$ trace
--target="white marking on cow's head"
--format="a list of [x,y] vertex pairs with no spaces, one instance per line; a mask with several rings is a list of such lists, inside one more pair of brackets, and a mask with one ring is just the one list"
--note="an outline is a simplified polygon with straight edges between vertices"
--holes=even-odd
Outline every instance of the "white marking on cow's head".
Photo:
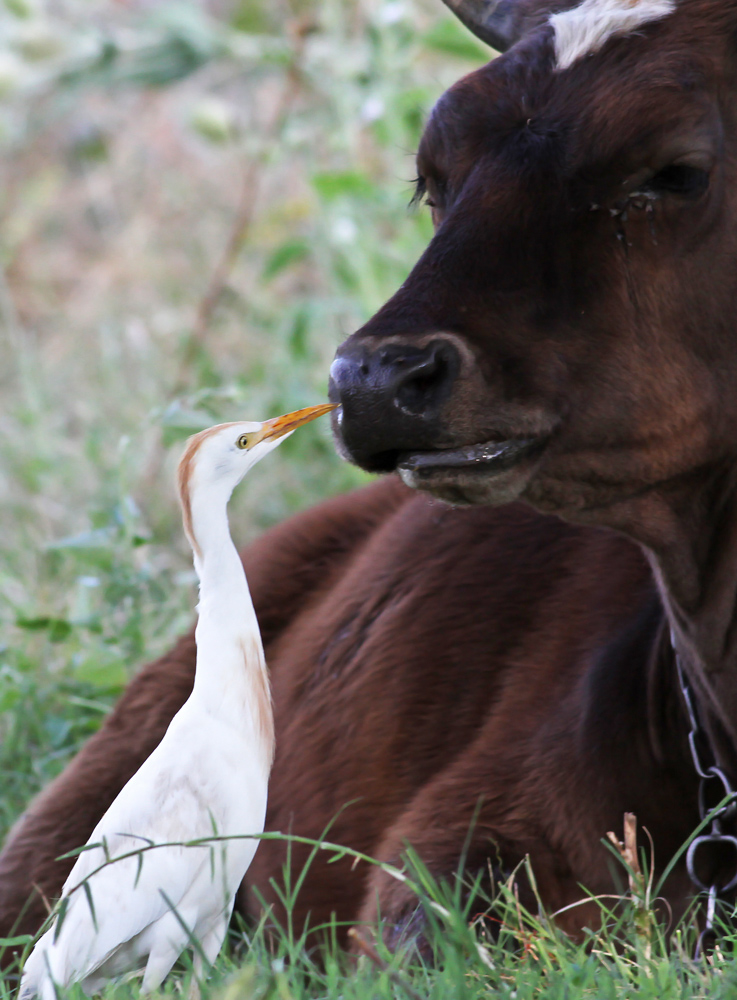
[[556,69],[563,70],[569,67],[582,57],[597,52],[612,36],[629,34],[645,23],[665,17],[675,9],[676,0],[586,0],[575,8],[551,16],[550,23],[553,27],[556,62]]

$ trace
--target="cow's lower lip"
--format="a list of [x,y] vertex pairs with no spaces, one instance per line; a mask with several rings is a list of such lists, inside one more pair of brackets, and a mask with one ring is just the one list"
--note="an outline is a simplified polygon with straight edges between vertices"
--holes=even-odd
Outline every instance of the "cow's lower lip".
[[496,504],[508,502],[519,496],[529,480],[548,441],[549,437],[534,437],[485,442],[454,449],[399,454],[397,470],[405,484],[413,488],[423,490],[453,504]]
[[545,442],[538,438],[525,438],[500,441],[491,441],[452,449],[400,454],[396,465],[399,471],[409,470],[420,473],[425,470],[448,468],[475,468],[482,467],[489,471],[497,470],[501,471],[517,463],[520,459],[540,450]]

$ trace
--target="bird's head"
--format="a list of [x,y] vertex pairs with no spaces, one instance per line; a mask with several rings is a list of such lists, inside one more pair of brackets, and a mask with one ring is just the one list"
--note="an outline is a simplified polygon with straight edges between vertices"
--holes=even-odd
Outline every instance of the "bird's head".
[[219,424],[200,432],[188,440],[178,468],[178,485],[183,510],[185,530],[193,546],[197,550],[192,524],[192,500],[197,491],[206,491],[215,499],[219,496],[225,503],[233,490],[253,465],[275,448],[300,426],[334,409],[335,404],[322,404],[306,408],[261,422],[248,421]]

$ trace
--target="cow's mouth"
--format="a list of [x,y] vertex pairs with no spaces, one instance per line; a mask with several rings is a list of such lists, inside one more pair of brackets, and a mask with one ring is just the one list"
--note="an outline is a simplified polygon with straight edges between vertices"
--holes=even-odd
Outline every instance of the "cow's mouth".
[[508,502],[520,496],[534,471],[550,438],[546,436],[491,441],[450,449],[399,453],[396,468],[406,485],[428,492],[452,504],[498,504]]

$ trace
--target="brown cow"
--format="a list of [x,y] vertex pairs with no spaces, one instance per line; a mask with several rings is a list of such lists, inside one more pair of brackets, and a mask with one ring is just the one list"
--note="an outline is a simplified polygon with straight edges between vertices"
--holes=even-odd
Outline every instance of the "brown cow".
[[[573,10],[558,2],[462,0],[461,15],[481,36],[510,51],[450,89],[434,110],[418,154],[419,189],[430,197],[437,233],[404,285],[370,322],[341,347],[331,372],[337,437],[345,455],[370,470],[399,473],[414,492],[392,478],[298,516],[268,534],[244,556],[273,676],[278,748],[270,795],[269,827],[317,837],[338,812],[330,838],[394,862],[410,841],[435,875],[451,877],[476,811],[467,864],[508,869],[530,853],[546,907],[554,909],[613,884],[602,836],[632,810],[653,837],[660,869],[697,822],[696,781],[688,752],[686,717],[675,678],[671,631],[725,770],[737,774],[737,630],[733,627],[737,586],[737,392],[737,2],[713,0],[588,0]],[[102,811],[156,743],[191,686],[195,649],[188,637],[170,654],[141,672],[102,729],[18,823],[0,859],[0,933],[7,931],[31,894],[21,927],[36,927],[43,909],[34,885],[53,897],[68,866],[52,859],[85,840]],[[405,887],[370,870],[314,861],[297,903],[296,921],[385,916],[391,940],[412,924],[415,901]],[[248,877],[269,903],[285,856],[283,846],[263,843]],[[682,866],[665,887],[671,903],[680,910],[690,887]],[[307,851],[293,850],[292,869],[300,869]],[[571,910],[568,927],[585,920],[584,910]],[[244,892],[242,909],[257,906]]]

